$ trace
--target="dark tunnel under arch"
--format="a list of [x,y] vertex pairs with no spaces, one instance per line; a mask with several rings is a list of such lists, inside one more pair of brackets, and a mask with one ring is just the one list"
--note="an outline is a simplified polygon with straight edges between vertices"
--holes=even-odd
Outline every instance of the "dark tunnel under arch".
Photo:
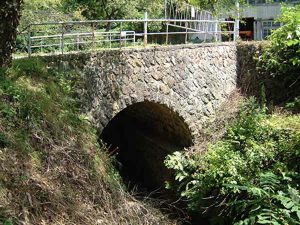
[[120,112],[109,122],[100,135],[100,139],[110,147],[109,151],[113,151],[118,148],[115,152],[118,162],[120,162],[120,172],[126,182],[145,188],[150,191],[164,186],[164,181],[170,178],[171,172],[164,166],[163,162],[166,156],[175,151],[181,150],[192,145],[192,136],[188,126],[179,115],[164,105],[147,101],[143,101],[129,106]]

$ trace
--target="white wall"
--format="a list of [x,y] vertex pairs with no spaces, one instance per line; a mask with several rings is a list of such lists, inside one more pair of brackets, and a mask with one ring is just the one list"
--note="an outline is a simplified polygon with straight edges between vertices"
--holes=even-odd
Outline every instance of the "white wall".
[[277,18],[280,14],[280,12],[281,6],[278,4],[261,4],[259,5],[249,6],[243,9],[243,11],[240,16],[245,18],[248,17],[254,17],[255,20],[260,19],[265,20]]

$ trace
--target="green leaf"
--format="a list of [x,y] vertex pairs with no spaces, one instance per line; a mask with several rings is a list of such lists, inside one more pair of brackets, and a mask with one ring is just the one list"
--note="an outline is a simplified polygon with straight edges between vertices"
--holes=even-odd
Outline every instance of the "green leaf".
[[9,219],[10,220],[5,220],[3,225],[13,225],[13,222]]

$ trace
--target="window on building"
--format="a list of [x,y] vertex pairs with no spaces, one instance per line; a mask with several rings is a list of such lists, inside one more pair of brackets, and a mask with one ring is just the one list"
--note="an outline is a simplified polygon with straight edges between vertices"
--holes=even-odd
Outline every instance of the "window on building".
[[271,34],[272,30],[279,28],[281,24],[277,22],[270,20],[268,21],[263,21],[262,24],[263,30],[262,28],[263,34],[263,39],[264,39]]

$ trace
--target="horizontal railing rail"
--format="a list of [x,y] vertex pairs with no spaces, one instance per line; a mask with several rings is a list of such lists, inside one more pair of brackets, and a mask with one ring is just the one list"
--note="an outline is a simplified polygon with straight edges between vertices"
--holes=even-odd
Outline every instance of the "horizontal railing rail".
[[115,22],[119,23],[124,22],[170,22],[200,22],[219,23],[229,23],[234,24],[235,22],[236,21],[218,20],[207,20],[187,19],[114,19],[110,20],[97,20],[77,21],[70,21],[56,22],[52,22],[34,23],[30,24],[27,28],[33,25],[35,26],[38,25],[46,25],[69,24],[82,24],[101,23],[106,23],[110,22],[111,23]]
[[91,50],[101,48],[119,48],[140,45],[146,45],[151,43],[168,44],[209,42],[232,41],[236,41],[236,25],[235,21],[218,20],[166,19],[148,19],[146,13],[144,19],[129,19],[101,20],[79,21],[53,22],[37,23],[30,24],[20,35],[26,35],[26,50],[29,56],[40,53],[58,53],[63,54],[70,51],[80,51]]

